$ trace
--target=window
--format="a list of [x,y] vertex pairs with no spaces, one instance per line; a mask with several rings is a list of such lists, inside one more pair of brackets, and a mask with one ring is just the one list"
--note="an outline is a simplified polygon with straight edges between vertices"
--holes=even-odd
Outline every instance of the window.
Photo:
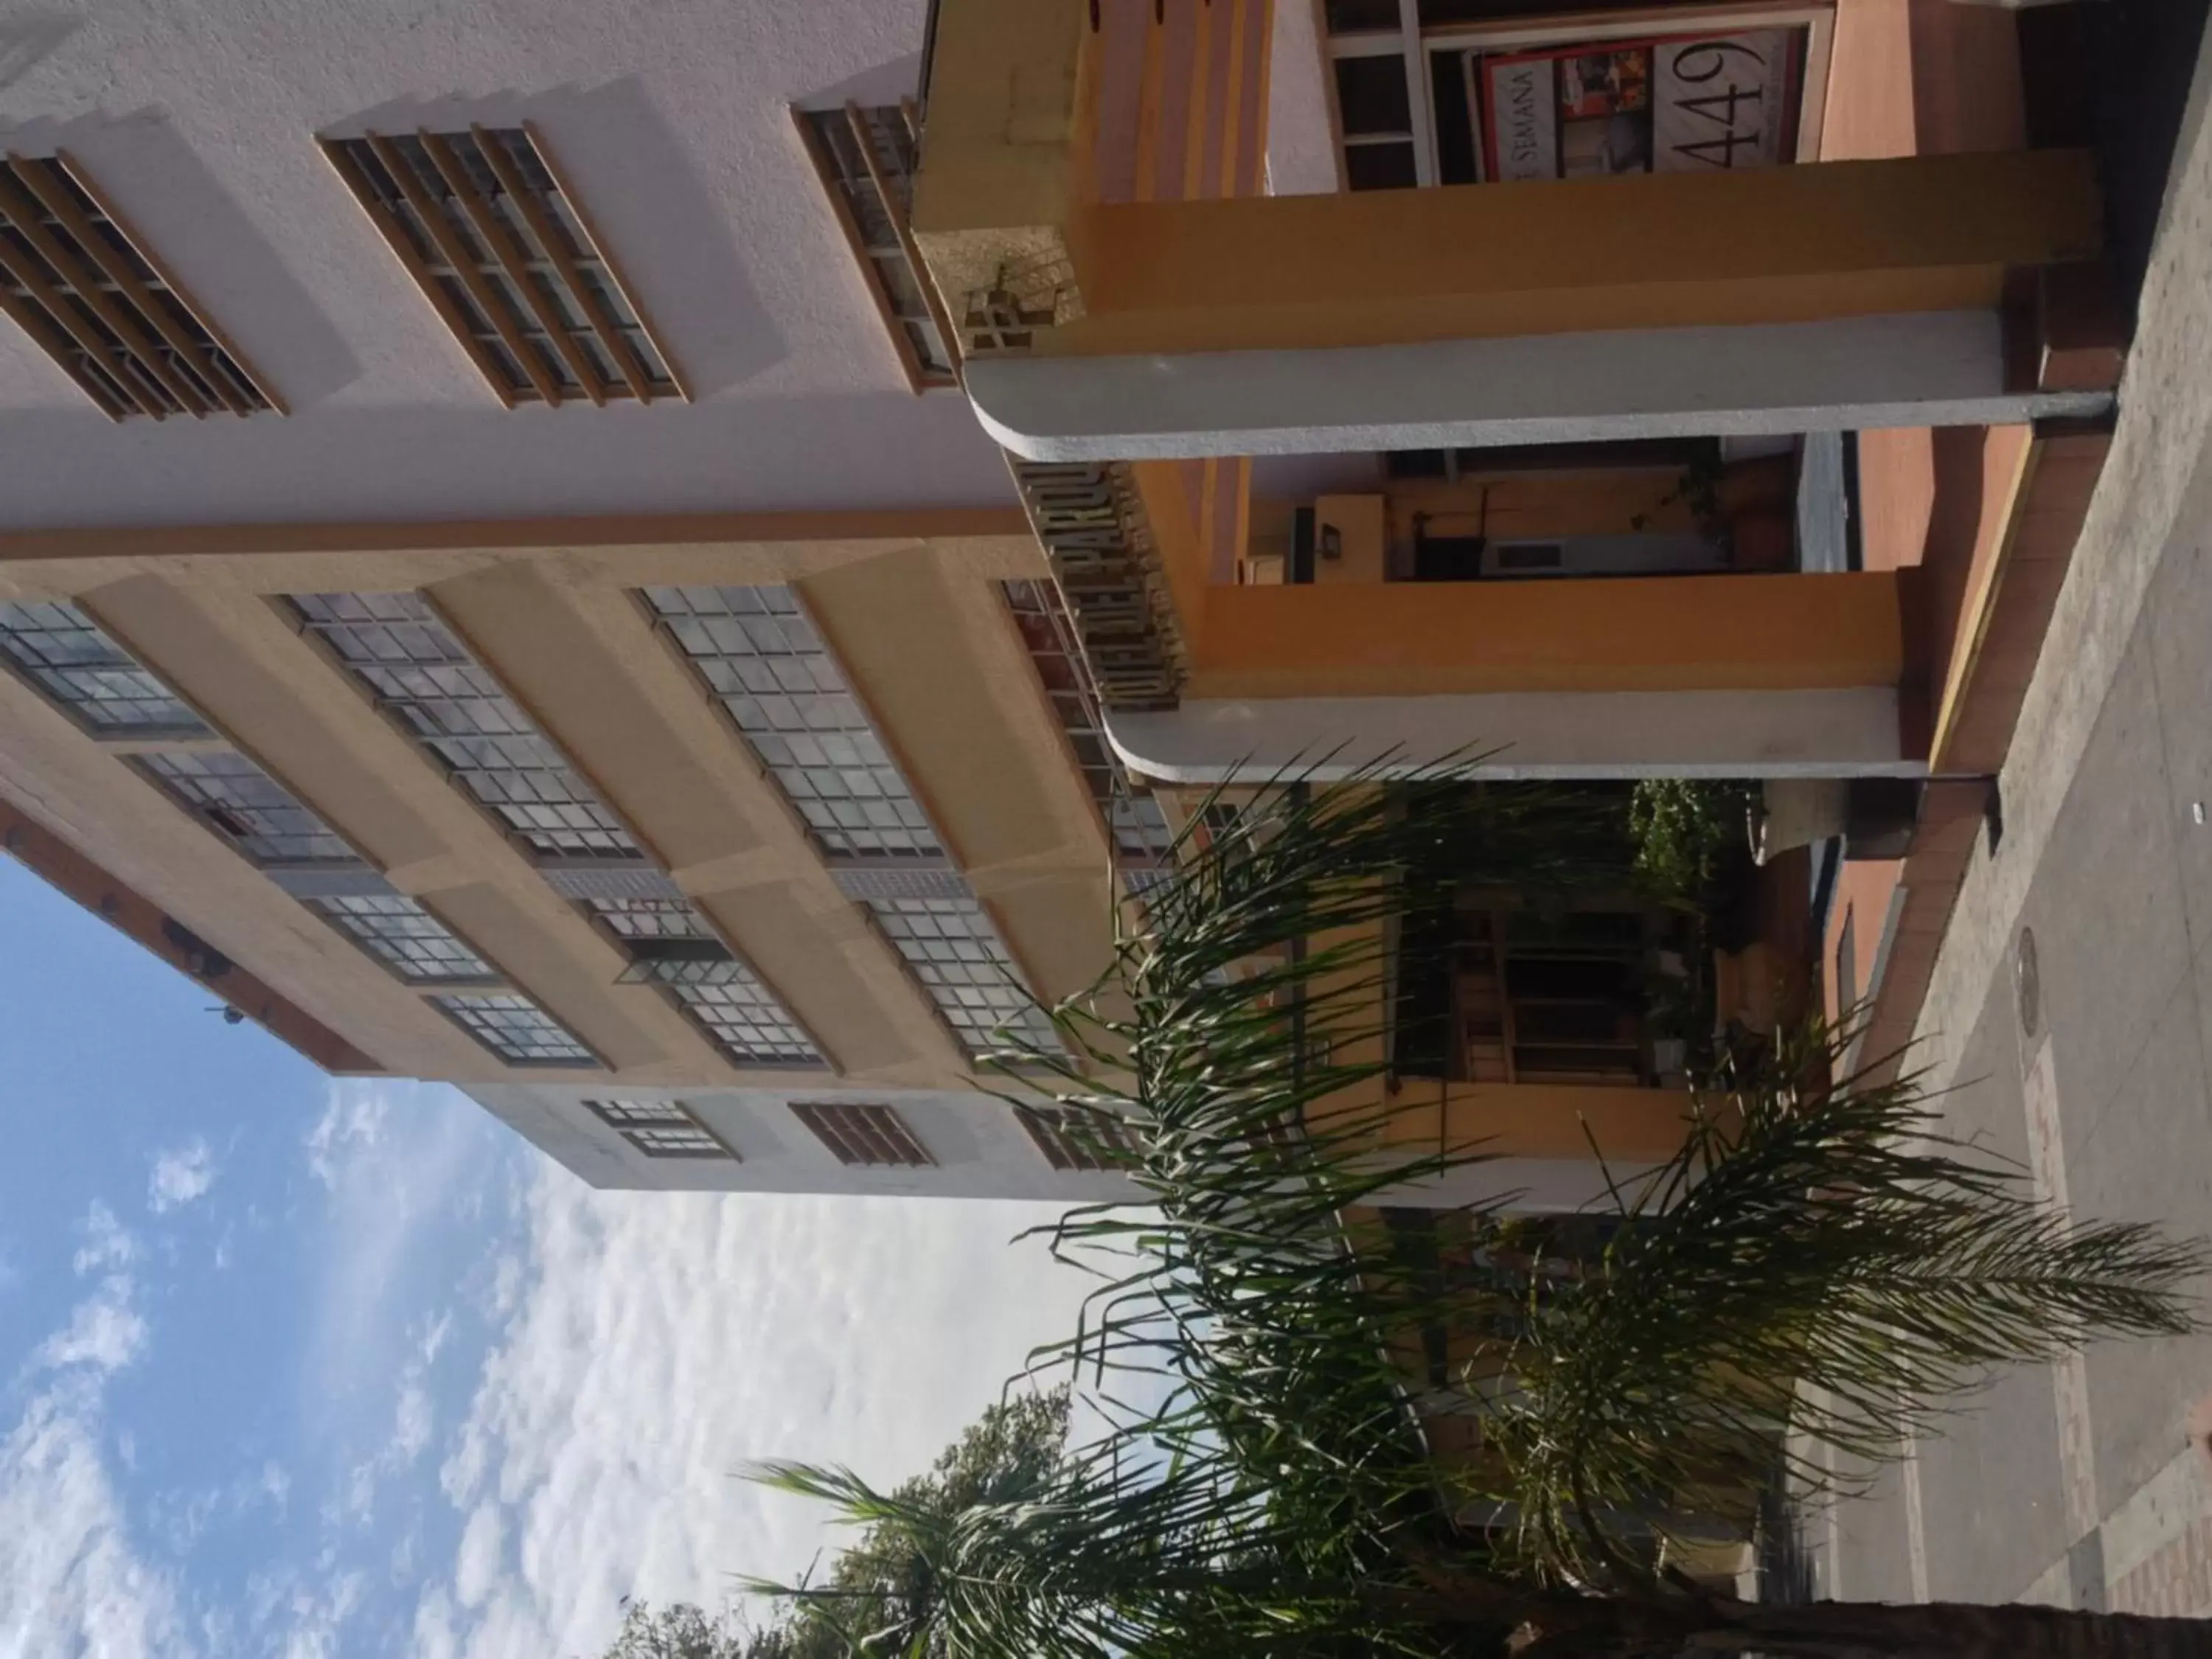
[[356,854],[334,830],[244,755],[225,749],[134,756],[132,763],[179,802],[257,864],[355,863]]
[[413,982],[496,981],[499,975],[414,898],[398,894],[312,896],[301,901],[404,980]]
[[295,595],[289,601],[307,631],[321,639],[407,732],[438,759],[455,782],[500,818],[533,852],[544,857],[639,860],[642,854],[623,826],[485,668],[476,660],[418,593],[330,593]]
[[43,158],[8,157],[0,172],[0,309],[111,418],[249,413],[283,407],[108,205],[73,159],[59,155]]
[[586,908],[630,951],[632,959],[621,981],[659,985],[738,1063],[817,1066],[823,1059],[811,1040],[771,990],[717,937],[706,918],[686,899],[588,899]]
[[478,996],[440,995],[428,1000],[487,1048],[513,1066],[597,1066],[597,1057],[553,1017],[525,995],[511,993]]
[[623,1131],[623,1138],[649,1158],[696,1158],[736,1160],[736,1154],[701,1126],[689,1124],[679,1127],[649,1127]]
[[791,1109],[845,1165],[932,1167],[936,1162],[894,1109],[886,1105],[830,1102],[793,1103]]
[[681,1103],[674,1101],[585,1100],[581,1103],[601,1120],[621,1132],[624,1139],[647,1156],[657,1158],[738,1159],[735,1152],[700,1124]]
[[653,399],[690,395],[533,128],[520,128],[323,139],[324,151],[392,251],[503,403]]
[[693,1121],[681,1103],[672,1101],[643,1101],[629,1099],[586,1099],[580,1103],[611,1127],[624,1127],[643,1125],[684,1125]]
[[726,709],[827,854],[880,858],[939,857],[943,849],[840,668],[788,588],[782,586],[647,588],[644,599]]
[[584,902],[589,912],[614,934],[628,941],[671,939],[711,939],[714,933],[704,918],[687,899],[654,898],[592,898]]
[[814,1044],[772,993],[743,964],[733,960],[714,965],[715,973],[672,983],[669,989],[679,1004],[739,1063],[819,1066],[822,1057]]
[[1076,639],[1073,623],[1056,584],[1048,580],[1003,580],[1000,588],[1051,705],[1073,750],[1076,761],[1119,854],[1127,860],[1154,863],[1174,847],[1175,836],[1158,802],[1148,793],[1137,793],[1106,734],[1100,703],[1087,662]]
[[837,111],[793,111],[799,134],[864,276],[912,387],[916,391],[958,384],[951,328],[936,297],[908,226],[916,143],[911,106],[865,107],[849,103]]
[[207,733],[206,726],[164,684],[71,603],[51,601],[0,604],[0,649],[28,680],[96,735],[198,737]]
[[1139,1150],[1136,1136],[1127,1121],[1111,1111],[1064,1105],[1042,1106],[1017,1106],[1017,1116],[1039,1150],[1055,1170],[1095,1171],[1121,1169],[1135,1161]]
[[962,1042],[973,1053],[987,1053],[997,1046],[994,1035],[1002,1029],[1032,1043],[1047,1046],[1057,1044],[1050,1022],[1030,998],[1010,957],[983,908],[974,898],[879,899],[869,902],[870,912]]

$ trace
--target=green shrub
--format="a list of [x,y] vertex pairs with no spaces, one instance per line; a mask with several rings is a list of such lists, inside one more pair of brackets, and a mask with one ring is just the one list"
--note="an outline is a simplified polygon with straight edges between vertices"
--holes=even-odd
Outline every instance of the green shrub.
[[1657,895],[1674,902],[1694,905],[1705,898],[1732,851],[1746,843],[1746,815],[1753,786],[1739,781],[1647,780],[1637,784],[1631,798],[1629,822],[1636,848],[1635,866]]

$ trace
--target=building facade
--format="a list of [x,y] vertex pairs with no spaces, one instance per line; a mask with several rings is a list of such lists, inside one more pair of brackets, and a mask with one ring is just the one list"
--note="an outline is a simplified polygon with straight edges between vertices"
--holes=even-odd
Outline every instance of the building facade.
[[[645,23],[564,7],[351,6],[277,29],[240,0],[101,4],[18,43],[0,137],[0,843],[329,1070],[450,1080],[594,1184],[1087,1199],[1126,1190],[1109,1156],[976,1071],[991,1030],[1102,969],[1114,917],[1202,788],[1306,751],[1433,753],[1510,738],[1498,775],[1923,774],[1941,762],[1947,682],[1911,655],[1898,574],[1832,568],[1827,435],[1850,427],[2093,418],[2110,400],[2047,341],[2047,269],[2095,252],[2095,193],[2080,157],[2055,152],[1830,162],[1852,5],[1649,7],[1574,22],[1489,0],[830,0],[800,8],[668,0]],[[1645,1065],[1616,1083],[1459,1079],[1433,1103],[1436,1134],[1491,1134],[1545,1203],[1577,1203],[1600,1182],[1578,1124],[1601,1115],[1616,1160],[1662,1157],[1680,1132],[1681,1095]],[[1655,166],[1651,148],[1720,114],[1722,167]],[[1718,78],[1723,104],[1687,117],[1657,102]]]

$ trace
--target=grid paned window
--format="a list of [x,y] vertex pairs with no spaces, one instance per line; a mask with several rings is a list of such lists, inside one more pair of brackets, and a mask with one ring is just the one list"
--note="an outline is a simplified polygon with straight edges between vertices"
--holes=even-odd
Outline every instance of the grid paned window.
[[651,1126],[622,1131],[624,1139],[641,1152],[652,1158],[736,1160],[736,1154],[708,1131],[696,1124],[679,1126]]
[[253,413],[279,405],[146,247],[129,234],[78,164],[64,155],[30,159],[9,153],[0,167],[0,309],[60,367],[96,405],[112,419]]
[[585,902],[592,915],[618,937],[627,939],[712,939],[712,929],[693,905],[683,898],[593,898]]
[[323,139],[325,151],[392,250],[503,402],[562,402],[687,396],[678,374],[532,129],[523,127]]
[[1176,837],[1158,803],[1148,793],[1137,793],[1107,736],[1100,701],[1066,605],[1055,584],[1049,580],[1012,580],[1000,583],[1005,599],[1022,635],[1046,696],[1072,747],[1079,768],[1122,860],[1139,864],[1155,862],[1171,851]]
[[1127,1121],[1107,1110],[1089,1111],[1068,1105],[1023,1106],[1015,1109],[1025,1131],[1054,1170],[1098,1171],[1121,1169],[1134,1162],[1139,1151],[1136,1137]]
[[205,724],[161,682],[106,633],[82,609],[64,600],[0,604],[0,648],[24,675],[95,734],[102,736],[205,736]]
[[478,996],[445,995],[430,998],[431,1003],[494,1054],[512,1065],[594,1066],[598,1058],[552,1016],[526,996],[511,993]]
[[601,1120],[617,1128],[643,1125],[685,1125],[692,1121],[683,1105],[674,1101],[647,1101],[630,1099],[587,1099],[580,1103]]
[[442,765],[454,781],[494,813],[532,851],[544,857],[635,860],[642,856],[629,834],[555,746],[416,593],[296,594],[290,602],[307,630],[321,638],[385,709]]
[[927,1167],[937,1163],[896,1110],[886,1105],[838,1102],[793,1102],[791,1109],[842,1162],[847,1165]]
[[411,896],[392,894],[312,896],[302,902],[402,977],[411,982],[489,981],[498,979],[497,972]]
[[132,763],[182,805],[258,865],[357,863],[354,850],[328,825],[247,757],[229,749],[137,755]]
[[833,855],[878,858],[936,857],[942,850],[918,803],[834,658],[787,586],[649,587],[643,595],[825,850]]
[[732,961],[722,965],[722,975],[697,982],[677,982],[668,988],[678,1001],[734,1059],[743,1063],[813,1066],[822,1062],[818,1049],[775,997],[744,964]]
[[1011,958],[982,907],[972,898],[873,899],[868,905],[873,917],[964,1045],[973,1053],[986,1053],[999,1046],[995,1033],[1003,1030],[1043,1047],[1057,1043],[1050,1022],[1027,994]]
[[908,220],[916,158],[915,134],[906,107],[847,106],[834,111],[794,111],[800,134],[915,390],[957,384],[955,360],[947,338],[947,323],[932,301],[926,272],[917,270]]

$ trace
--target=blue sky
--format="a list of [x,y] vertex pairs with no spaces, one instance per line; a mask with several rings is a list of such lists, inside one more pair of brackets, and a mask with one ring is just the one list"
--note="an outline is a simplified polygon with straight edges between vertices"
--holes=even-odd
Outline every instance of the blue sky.
[[623,1595],[720,1601],[731,1572],[795,1572],[825,1540],[818,1515],[733,1478],[738,1466],[769,1455],[847,1462],[884,1480],[915,1472],[992,1397],[1031,1345],[1071,1330],[1080,1280],[1012,1236],[1047,1213],[1030,1206],[897,1200],[592,1194],[459,1095],[434,1085],[333,1081],[252,1025],[226,1026],[209,995],[5,860],[0,864],[0,1659],[388,1656],[454,1659],[592,1659],[612,1630]]

